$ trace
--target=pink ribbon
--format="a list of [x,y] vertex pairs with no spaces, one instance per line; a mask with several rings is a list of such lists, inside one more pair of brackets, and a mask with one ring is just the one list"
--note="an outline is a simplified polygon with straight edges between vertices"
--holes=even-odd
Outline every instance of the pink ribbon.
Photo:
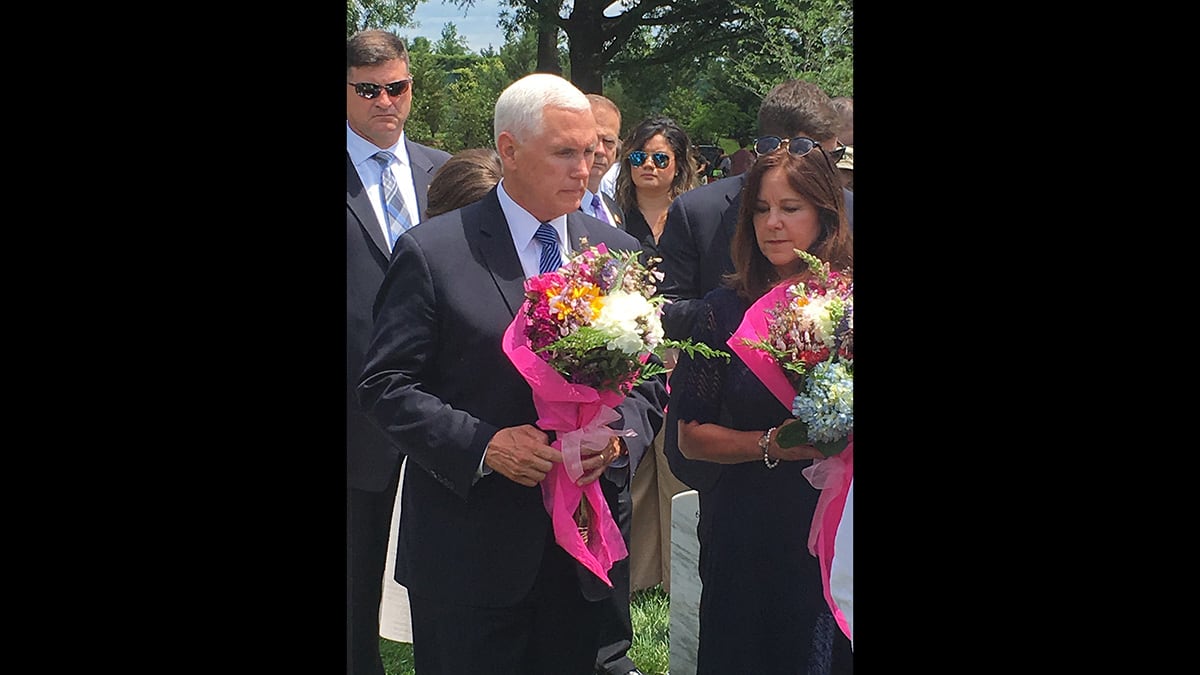
[[584,473],[582,466],[582,450],[586,449],[593,453],[599,452],[605,448],[613,436],[634,437],[638,434],[632,430],[616,431],[606,425],[621,418],[620,414],[610,407],[602,405],[598,410],[596,416],[585,424],[582,428],[559,434],[566,472],[571,479],[577,481]]
[[829,458],[814,460],[812,465],[802,471],[811,484],[821,492],[815,509],[808,542],[808,548],[811,554],[818,558],[822,580],[824,596],[840,628],[848,638],[852,638],[848,623],[832,596],[830,585],[830,568],[834,554],[835,539],[842,515],[850,482],[853,477],[853,432],[845,450]]
[[747,310],[741,323],[726,343],[746,364],[750,370],[783,405],[790,412],[797,392],[773,357],[766,353],[744,344],[742,339],[759,340],[766,338],[769,333],[769,320],[766,311],[787,300],[788,282],[783,282],[762,296]]
[[[581,449],[600,450],[612,436],[637,436],[633,430],[615,430],[601,426],[621,417],[613,409],[625,399],[623,394],[570,383],[532,350],[524,333],[527,308],[523,305],[505,332],[501,348],[531,387],[538,416],[537,426],[546,431],[557,431],[559,437],[552,445],[564,453],[564,463],[554,465],[541,484],[544,505],[551,518],[557,543],[584,566],[611,587],[608,571],[614,563],[628,556],[627,548],[597,480],[582,487],[575,483],[582,474]],[[591,506],[587,542],[583,539],[573,517],[575,512],[584,499]]]

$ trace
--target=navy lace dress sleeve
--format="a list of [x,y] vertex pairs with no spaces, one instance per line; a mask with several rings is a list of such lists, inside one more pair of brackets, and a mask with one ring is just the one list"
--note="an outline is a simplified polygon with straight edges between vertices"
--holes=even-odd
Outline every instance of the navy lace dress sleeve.
[[[782,461],[772,470],[760,459],[722,466],[720,478],[700,495],[700,573],[702,589],[697,675],[712,673],[800,673],[830,675],[832,642],[838,629],[824,599],[818,560],[807,551],[807,541],[818,493],[801,473],[812,461]],[[790,412],[759,381],[735,354],[727,364],[724,359],[689,358],[682,353],[672,379],[670,406],[678,411],[680,422],[718,423],[734,429],[764,431],[790,418]],[[706,295],[691,337],[715,348],[729,350],[726,343],[750,306],[730,289],[718,288]]]

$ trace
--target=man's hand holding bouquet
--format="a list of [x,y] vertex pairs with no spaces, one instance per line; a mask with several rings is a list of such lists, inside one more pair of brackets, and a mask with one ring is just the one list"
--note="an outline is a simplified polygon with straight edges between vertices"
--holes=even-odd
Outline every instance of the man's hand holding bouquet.
[[615,430],[608,425],[621,419],[615,409],[638,383],[667,371],[650,357],[673,347],[708,357],[729,355],[692,342],[665,339],[661,323],[662,304],[666,300],[655,293],[662,274],[639,263],[637,251],[609,251],[605,245],[590,246],[582,239],[581,250],[555,271],[535,276],[525,281],[526,300],[504,335],[504,352],[531,386],[541,430],[558,432],[553,445],[563,452],[563,463],[555,463],[541,484],[545,506],[552,519],[556,542],[611,587],[607,572],[614,563],[629,554],[597,481],[584,481],[583,459],[609,449],[615,438],[636,435],[632,430]]

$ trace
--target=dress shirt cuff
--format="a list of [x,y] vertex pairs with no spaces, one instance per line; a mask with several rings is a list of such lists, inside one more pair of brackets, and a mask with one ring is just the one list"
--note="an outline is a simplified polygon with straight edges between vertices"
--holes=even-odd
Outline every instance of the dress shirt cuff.
[[472,481],[472,486],[481,478],[490,474],[494,471],[490,466],[486,465],[486,448],[480,460],[479,465],[475,473],[475,475]]

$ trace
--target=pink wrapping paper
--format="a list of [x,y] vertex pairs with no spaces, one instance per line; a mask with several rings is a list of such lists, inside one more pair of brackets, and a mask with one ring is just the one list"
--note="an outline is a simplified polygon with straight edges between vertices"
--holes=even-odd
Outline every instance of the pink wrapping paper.
[[788,380],[781,366],[768,354],[743,344],[742,339],[758,340],[766,337],[769,333],[769,318],[766,312],[787,299],[787,290],[789,283],[785,282],[778,285],[755,302],[746,312],[742,322],[726,343],[747,365],[751,371],[782,404],[790,412],[796,395],[796,390]]
[[829,458],[816,460],[802,472],[813,486],[821,491],[814,513],[807,549],[819,560],[824,596],[840,628],[848,638],[852,638],[848,623],[833,598],[830,587],[830,568],[834,554],[835,539],[842,515],[850,483],[853,477],[853,432],[845,450]]
[[[608,572],[615,562],[627,557],[628,550],[605,500],[598,480],[580,488],[575,482],[582,473],[580,448],[599,451],[613,435],[637,435],[631,430],[618,431],[601,426],[620,417],[613,409],[623,401],[624,395],[569,383],[552,367],[533,352],[524,333],[527,309],[523,306],[504,334],[502,347],[505,353],[532,388],[535,406],[539,415],[538,428],[559,433],[552,445],[564,453],[564,463],[554,465],[541,484],[545,508],[551,517],[557,543],[584,566],[611,587]],[[573,517],[577,507],[585,498],[590,506],[588,541],[584,542]]]

